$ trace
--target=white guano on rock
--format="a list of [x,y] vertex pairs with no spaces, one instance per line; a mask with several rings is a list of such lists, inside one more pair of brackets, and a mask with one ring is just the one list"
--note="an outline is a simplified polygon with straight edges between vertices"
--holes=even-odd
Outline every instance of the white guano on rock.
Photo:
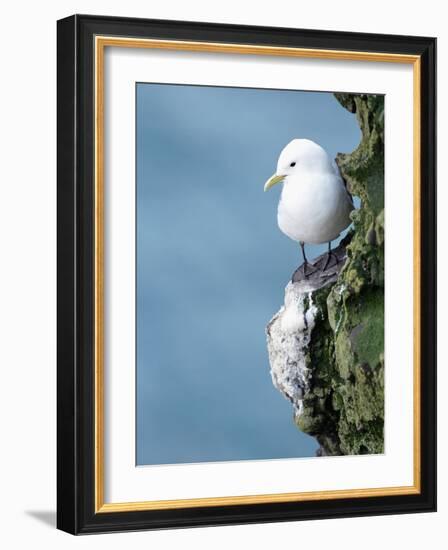
[[293,404],[295,416],[299,416],[302,411],[302,399],[309,387],[311,374],[307,352],[318,311],[317,307],[313,304],[312,295],[316,287],[304,281],[294,283],[290,282],[286,287],[284,305],[268,324],[267,329],[267,341],[272,380],[275,387]]

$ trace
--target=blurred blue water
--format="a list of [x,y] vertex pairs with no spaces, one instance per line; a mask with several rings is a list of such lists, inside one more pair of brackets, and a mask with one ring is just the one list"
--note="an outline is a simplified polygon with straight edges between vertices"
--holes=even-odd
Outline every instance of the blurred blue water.
[[[263,194],[263,183],[275,170],[279,152],[292,138],[305,137],[320,143],[334,158],[337,152],[351,152],[359,142],[360,132],[354,116],[341,107],[331,93],[326,93],[149,84],[137,84],[137,455],[137,465],[153,464],[313,456],[317,447],[315,440],[298,431],[293,422],[291,405],[272,387],[264,333],[265,325],[282,304],[284,287],[301,260],[299,247],[280,232],[275,221],[280,187]],[[324,251],[324,245],[306,247],[311,259]]]

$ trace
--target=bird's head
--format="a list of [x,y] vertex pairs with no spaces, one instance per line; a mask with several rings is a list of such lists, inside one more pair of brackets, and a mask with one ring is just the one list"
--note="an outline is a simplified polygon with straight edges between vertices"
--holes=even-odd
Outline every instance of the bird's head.
[[321,146],[310,140],[306,139],[294,139],[281,151],[278,161],[276,173],[271,176],[266,182],[263,190],[266,191],[278,183],[288,181],[288,177],[293,176],[297,176],[306,171],[318,170],[323,171],[328,169],[331,170],[331,161],[325,150]]

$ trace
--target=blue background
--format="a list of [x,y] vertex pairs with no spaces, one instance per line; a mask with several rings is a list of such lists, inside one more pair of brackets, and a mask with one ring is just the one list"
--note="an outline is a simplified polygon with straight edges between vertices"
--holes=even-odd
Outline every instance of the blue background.
[[[299,246],[281,233],[277,227],[276,214],[280,186],[263,194],[263,183],[274,173],[280,151],[292,138],[305,137],[320,143],[334,159],[337,152],[350,152],[359,144],[360,132],[355,116],[342,108],[331,93],[152,84],[137,84],[137,450],[137,464],[153,464],[314,456],[317,445],[315,440],[299,431],[293,423],[292,407],[272,385],[266,346],[265,326],[283,303],[285,285],[301,261]],[[315,257],[326,249],[322,246],[307,246],[308,257]]]

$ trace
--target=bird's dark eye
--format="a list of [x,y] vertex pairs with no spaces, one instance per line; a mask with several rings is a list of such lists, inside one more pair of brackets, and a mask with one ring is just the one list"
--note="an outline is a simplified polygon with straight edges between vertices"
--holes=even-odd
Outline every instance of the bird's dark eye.
[[294,167],[296,164],[296,162],[292,162],[290,165],[290,167]]

